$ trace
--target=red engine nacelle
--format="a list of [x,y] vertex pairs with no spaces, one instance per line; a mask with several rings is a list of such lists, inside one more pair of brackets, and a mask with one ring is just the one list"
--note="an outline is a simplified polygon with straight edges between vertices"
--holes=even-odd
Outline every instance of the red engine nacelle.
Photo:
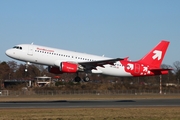
[[66,62],[62,62],[61,64],[61,68],[60,71],[68,73],[74,73],[78,71],[78,65],[73,63]]
[[78,70],[78,64],[71,63],[67,62],[62,62],[61,64],[60,62],[60,67],[56,67],[50,66],[48,67],[48,71],[51,73],[57,74],[68,73],[76,73]]

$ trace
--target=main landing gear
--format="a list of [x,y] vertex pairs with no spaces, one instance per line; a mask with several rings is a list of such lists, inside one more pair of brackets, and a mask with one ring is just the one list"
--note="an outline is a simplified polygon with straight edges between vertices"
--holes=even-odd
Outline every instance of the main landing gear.
[[78,76],[77,75],[74,79],[75,82],[80,82],[81,80],[82,79]]
[[90,80],[90,79],[87,75],[82,79],[86,82],[89,82]]
[[[80,78],[78,73],[77,71],[77,75],[74,79],[75,82],[80,82],[81,80],[81,76]],[[90,79],[87,74],[86,75],[83,79],[84,82],[89,82],[90,80]]]

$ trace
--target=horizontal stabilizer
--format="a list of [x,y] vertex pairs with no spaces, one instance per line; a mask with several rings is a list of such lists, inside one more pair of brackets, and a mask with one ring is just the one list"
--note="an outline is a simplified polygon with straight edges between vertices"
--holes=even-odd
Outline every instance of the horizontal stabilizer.
[[154,69],[149,69],[150,71],[154,73],[154,75],[163,75],[168,74],[169,71],[173,69],[169,68],[165,69],[159,68],[152,68]]
[[160,71],[158,72],[163,71],[161,72],[165,71],[174,70],[171,68],[164,69],[160,68],[151,68],[153,69],[148,69],[153,72],[157,72]]
[[165,71],[174,70],[172,68],[164,69],[158,68],[154,68],[152,69],[148,69],[153,72],[154,71]]

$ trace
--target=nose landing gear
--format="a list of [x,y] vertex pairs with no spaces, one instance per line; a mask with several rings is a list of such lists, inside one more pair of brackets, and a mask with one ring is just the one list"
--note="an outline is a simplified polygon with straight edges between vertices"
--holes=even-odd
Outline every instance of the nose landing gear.
[[30,62],[26,62],[25,67],[25,72],[29,71],[27,70],[29,69],[27,69],[30,64]]

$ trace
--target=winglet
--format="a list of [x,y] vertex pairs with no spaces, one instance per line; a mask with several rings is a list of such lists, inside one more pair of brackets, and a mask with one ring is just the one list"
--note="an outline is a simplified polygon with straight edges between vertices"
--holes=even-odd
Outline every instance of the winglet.
[[125,56],[124,61],[128,61],[128,58],[130,57],[126,57]]

